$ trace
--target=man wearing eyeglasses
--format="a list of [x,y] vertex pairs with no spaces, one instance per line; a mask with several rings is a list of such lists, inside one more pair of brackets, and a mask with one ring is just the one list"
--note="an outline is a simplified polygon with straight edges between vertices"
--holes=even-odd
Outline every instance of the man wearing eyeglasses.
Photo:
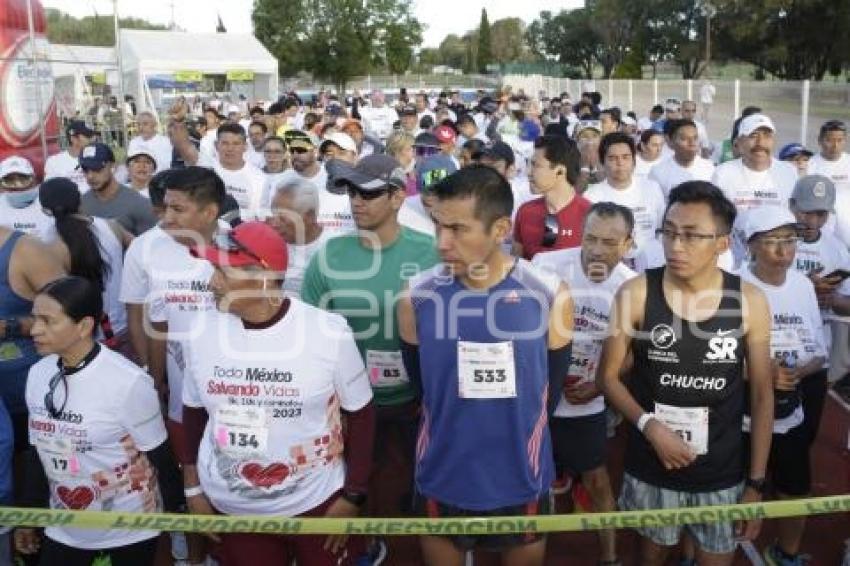
[[[581,248],[538,253],[532,261],[533,266],[556,273],[569,287],[573,300],[574,335],[569,371],[550,425],[555,461],[564,473],[580,477],[592,500],[594,512],[615,511],[615,503],[606,465],[607,428],[604,398],[594,379],[608,325],[610,309],[615,293],[623,283],[637,275],[621,261],[631,248],[634,218],[629,208],[610,202],[601,202],[593,205],[585,218]],[[617,564],[614,530],[601,530],[599,534],[601,547],[600,560],[602,564]]]
[[44,212],[38,198],[39,189],[31,163],[25,158],[18,156],[11,156],[0,162],[0,225],[29,234],[45,242],[54,237],[54,220]]
[[118,183],[114,175],[115,158],[111,149],[103,143],[95,143],[83,148],[79,161],[79,168],[84,172],[88,185],[92,189],[81,196],[81,212],[86,215],[116,220],[125,229],[133,235],[138,235],[154,226],[157,221],[149,201],[136,191]]
[[774,206],[787,209],[789,199],[798,176],[795,167],[773,157],[776,129],[771,119],[764,114],[756,113],[743,118],[739,125],[736,145],[740,158],[719,165],[715,170],[712,181],[736,207],[739,214],[737,218],[732,250],[735,257],[736,265],[740,265],[746,253],[740,225],[744,220],[747,210],[763,206]]
[[[602,351],[597,380],[609,403],[630,422],[619,507],[624,510],[665,509],[759,501],[763,491],[773,423],[773,387],[770,362],[770,311],[764,295],[758,288],[716,267],[719,255],[730,246],[730,232],[736,215],[734,207],[718,188],[704,181],[689,181],[672,189],[661,232],[667,265],[627,281],[615,295],[608,335]],[[738,536],[751,540],[759,533],[758,520],[736,525],[721,523],[637,528],[642,538],[638,563],[649,566],[663,565],[685,529],[696,543],[698,564],[731,565]],[[748,391],[751,420],[749,462],[744,461],[741,429]]]
[[[372,155],[362,159],[356,167],[343,167],[334,177],[336,187],[346,190],[359,232],[331,239],[314,255],[304,275],[301,297],[307,303],[345,316],[353,331],[368,371],[377,408],[376,471],[373,477],[386,473],[388,444],[395,435],[406,464],[396,474],[411,473],[418,418],[418,393],[404,368],[394,311],[397,297],[405,280],[438,263],[434,239],[430,236],[398,224],[398,212],[405,199],[405,177],[398,161],[386,155]],[[407,475],[404,484],[410,489],[411,476]]]

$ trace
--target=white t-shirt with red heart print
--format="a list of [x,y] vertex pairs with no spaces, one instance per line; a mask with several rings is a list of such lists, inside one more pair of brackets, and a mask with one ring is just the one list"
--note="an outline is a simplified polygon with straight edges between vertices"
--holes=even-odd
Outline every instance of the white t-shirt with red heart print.
[[186,369],[182,399],[187,406],[205,409],[209,416],[199,450],[197,464],[200,483],[211,503],[223,513],[295,516],[317,507],[343,486],[345,475],[340,410],[358,411],[372,399],[371,387],[350,328],[343,317],[314,308],[292,297],[287,314],[270,328],[246,330],[239,317],[214,311],[204,315],[210,318],[197,326],[201,331],[184,346]]
[[[49,414],[44,403],[51,379],[58,371],[57,356],[49,355],[30,368],[26,391],[26,400],[29,411],[29,441],[36,448],[47,475],[50,491],[50,508],[55,509],[159,513],[162,505],[155,472],[145,454],[162,444],[167,436],[153,380],[137,366],[104,346],[85,368],[66,376],[67,393],[61,380],[53,392],[54,405],[59,408],[66,402],[56,419]],[[158,536],[156,531],[99,530],[47,527],[46,535],[57,542],[79,549],[108,549],[132,544]]]

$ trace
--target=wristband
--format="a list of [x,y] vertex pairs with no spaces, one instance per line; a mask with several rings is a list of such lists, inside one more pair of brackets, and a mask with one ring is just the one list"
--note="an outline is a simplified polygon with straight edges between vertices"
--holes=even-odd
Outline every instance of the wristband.
[[752,489],[761,495],[765,495],[767,488],[767,483],[765,478],[750,478],[748,477],[745,481],[745,486]]
[[192,487],[188,488],[184,488],[184,494],[186,498],[195,497],[204,493],[203,488],[199,485]]
[[655,418],[654,413],[644,412],[639,418],[636,424],[637,429],[642,433],[643,433],[647,425],[650,420]]

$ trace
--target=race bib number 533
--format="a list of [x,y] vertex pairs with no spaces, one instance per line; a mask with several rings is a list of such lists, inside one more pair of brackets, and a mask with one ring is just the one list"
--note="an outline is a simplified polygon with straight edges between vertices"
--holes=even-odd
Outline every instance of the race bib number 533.
[[508,398],[516,397],[516,384],[513,342],[481,343],[458,341],[458,352],[459,394],[460,398],[479,399]]

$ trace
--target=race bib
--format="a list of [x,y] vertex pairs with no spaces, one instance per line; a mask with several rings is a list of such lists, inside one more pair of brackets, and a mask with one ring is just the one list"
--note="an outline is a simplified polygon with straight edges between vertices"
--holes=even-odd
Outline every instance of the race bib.
[[788,367],[796,367],[802,351],[803,345],[797,331],[791,328],[784,328],[780,329],[771,329],[771,350],[773,358]]
[[405,384],[409,382],[409,378],[404,368],[401,351],[386,351],[366,350],[366,363],[370,379],[372,386],[378,388],[396,386]]
[[516,397],[516,386],[513,342],[481,343],[458,341],[458,352],[459,395],[461,398],[476,399],[511,398]]
[[235,457],[240,457],[253,454],[263,454],[267,452],[268,446],[269,425],[268,416],[265,409],[257,407],[238,407],[226,405],[217,408],[215,416],[215,428],[214,435],[216,444],[221,451],[228,455]]
[[596,341],[580,341],[576,340],[573,344],[569,372],[565,384],[571,385],[595,380],[598,355],[601,344]]
[[46,475],[52,480],[58,482],[77,477],[80,472],[80,464],[74,446],[71,441],[66,439],[47,437],[38,437],[36,443],[38,452],[42,460]]
[[689,445],[696,455],[703,455],[708,453],[708,434],[709,412],[708,407],[677,407],[655,402],[655,417],[676,433]]

